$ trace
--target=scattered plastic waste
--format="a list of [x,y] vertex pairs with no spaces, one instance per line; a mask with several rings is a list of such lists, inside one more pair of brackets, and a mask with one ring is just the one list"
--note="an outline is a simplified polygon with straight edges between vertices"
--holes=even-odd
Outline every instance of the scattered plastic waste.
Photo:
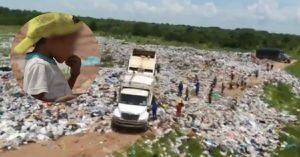
[[[163,104],[157,120],[150,122],[150,127],[160,135],[166,134],[172,129],[172,125],[176,123],[184,130],[192,129],[196,135],[204,139],[205,153],[211,148],[220,147],[225,152],[231,152],[240,155],[263,156],[280,145],[279,134],[276,130],[283,128],[285,124],[296,121],[295,117],[285,112],[281,112],[272,108],[261,99],[264,83],[280,81],[291,85],[295,94],[300,95],[300,80],[282,70],[266,71],[263,64],[258,65],[252,62],[251,57],[238,53],[225,53],[214,51],[198,50],[193,48],[152,45],[138,45],[110,38],[97,37],[102,49],[101,52],[109,51],[115,63],[114,67],[101,68],[96,79],[87,92],[69,103],[55,103],[48,106],[30,96],[24,94],[13,77],[11,71],[0,71],[0,148],[13,148],[29,142],[36,142],[59,138],[65,135],[71,135],[90,131],[101,132],[111,132],[110,126],[111,114],[115,106],[115,93],[118,89],[128,62],[129,55],[133,48],[139,48],[156,51],[158,55],[158,63],[162,66],[157,78],[157,84],[154,92],[159,102]],[[255,69],[259,69],[261,82],[250,88],[245,89],[237,102],[234,111],[231,106],[233,97],[222,97],[218,88],[219,82],[213,94],[214,98],[211,105],[207,105],[207,96],[214,76],[227,83],[231,80],[228,76],[233,69],[236,74],[251,75]],[[177,93],[177,85],[182,80],[185,86],[191,87],[190,98],[184,104],[183,116],[178,119],[175,115],[178,98]],[[91,57],[83,61],[83,66],[97,65],[101,63],[99,58]],[[194,84],[196,74],[200,82],[200,91],[198,97],[194,95]],[[214,60],[210,63],[206,62]]]

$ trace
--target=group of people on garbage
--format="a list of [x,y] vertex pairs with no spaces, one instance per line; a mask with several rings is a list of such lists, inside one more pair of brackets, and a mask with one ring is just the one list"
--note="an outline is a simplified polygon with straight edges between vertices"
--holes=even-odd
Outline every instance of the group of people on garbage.
[[[259,70],[257,69],[252,73],[246,74],[248,73],[239,72],[235,71],[235,67],[231,67],[231,68],[228,72],[227,76],[229,81],[228,80],[226,85],[224,78],[219,80],[221,80],[220,85],[220,96],[225,96],[225,91],[227,88],[230,93],[230,90],[239,89],[243,90],[251,86],[250,81],[250,76],[254,76],[257,80],[259,76]],[[178,83],[177,89],[177,93],[178,99],[176,107],[176,117],[181,117],[182,115],[182,110],[185,105],[186,102],[189,101],[191,95],[191,91],[189,86],[184,84],[183,80]],[[215,75],[209,87],[207,97],[207,101],[205,101],[209,104],[212,104],[212,101],[216,92],[216,88],[218,83],[218,79],[217,75]],[[157,118],[157,113],[159,109],[163,109],[167,106],[168,102],[165,102],[165,105],[154,98],[152,102],[152,107],[151,107],[153,119],[156,120]],[[200,88],[200,83],[199,79],[197,75],[195,75],[193,83],[194,83],[194,89],[193,91],[195,96],[197,97],[199,96]],[[267,72],[273,70],[274,66],[273,64],[266,63]],[[232,108],[232,109],[236,108],[233,106],[236,105],[238,100],[238,96],[234,96],[232,102],[234,102]],[[159,71],[157,68],[158,72],[159,74]]]

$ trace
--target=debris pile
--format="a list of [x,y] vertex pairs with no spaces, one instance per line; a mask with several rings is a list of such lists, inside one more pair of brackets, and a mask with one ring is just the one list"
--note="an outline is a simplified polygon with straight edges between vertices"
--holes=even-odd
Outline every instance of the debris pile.
[[[112,88],[114,81],[115,74],[110,71],[103,70],[99,72],[99,76],[106,76],[97,78],[95,82],[86,94],[81,95],[77,99],[67,103],[61,103],[53,104],[43,103],[31,97],[24,94],[18,86],[16,82],[12,77],[12,73],[0,73],[1,77],[1,85],[0,89],[2,92],[0,99],[0,115],[1,119],[0,124],[1,129],[0,132],[0,144],[1,148],[5,147],[9,148],[30,142],[37,142],[52,139],[56,139],[64,135],[70,135],[89,131],[95,123],[106,124],[101,121],[110,121],[110,116],[108,115],[112,112],[114,101],[114,91]],[[110,132],[110,127],[108,123],[100,128],[95,127],[93,131],[106,132]]]
[[[300,80],[281,70],[266,70],[265,64],[254,63],[250,53],[225,53],[213,51],[199,50],[191,48],[153,45],[138,45],[114,39],[97,37],[102,49],[101,53],[112,57],[114,63],[113,67],[101,68],[98,76],[88,91],[71,102],[48,106],[23,93],[13,78],[11,72],[1,73],[0,88],[1,93],[0,98],[0,147],[10,148],[33,141],[37,142],[57,138],[61,136],[87,132],[91,131],[106,132],[111,131],[110,125],[111,113],[115,105],[115,93],[118,89],[122,76],[126,69],[129,56],[134,48],[139,48],[156,51],[158,55],[158,62],[160,66],[160,72],[157,76],[157,84],[155,90],[155,95],[160,102],[166,105],[162,113],[156,121],[151,121],[151,130],[155,130],[159,134],[164,134],[173,124],[179,124],[183,130],[193,130],[203,141],[206,148],[218,148],[223,152],[238,154],[250,154],[254,156],[264,156],[280,144],[278,132],[275,131],[281,128],[287,123],[294,122],[296,118],[284,112],[277,111],[261,100],[263,93],[263,87],[265,83],[275,83],[279,80],[292,86],[295,93],[300,96]],[[246,88],[237,92],[236,96],[229,95],[223,96],[220,88],[222,81],[225,85],[228,93],[232,92],[227,89],[233,81],[230,76],[231,72],[235,74],[236,80],[247,81]],[[176,117],[176,106],[178,102],[178,83],[183,80],[184,88],[189,87],[190,91],[190,96],[184,103],[183,117]],[[218,80],[214,90],[212,103],[207,103],[209,91],[214,78]],[[199,96],[195,95],[195,76],[200,83]],[[250,83],[255,71],[259,71],[259,76],[255,83]]]

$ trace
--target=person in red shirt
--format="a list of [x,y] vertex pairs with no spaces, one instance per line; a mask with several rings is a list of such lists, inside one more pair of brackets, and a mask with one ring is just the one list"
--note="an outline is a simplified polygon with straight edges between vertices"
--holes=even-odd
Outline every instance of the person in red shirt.
[[176,113],[177,117],[180,117],[182,113],[182,108],[184,105],[183,100],[180,100],[176,107]]

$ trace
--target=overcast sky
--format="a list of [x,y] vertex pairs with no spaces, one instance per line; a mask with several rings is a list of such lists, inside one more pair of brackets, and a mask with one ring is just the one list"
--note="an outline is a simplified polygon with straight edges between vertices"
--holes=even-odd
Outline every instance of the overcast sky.
[[3,6],[16,9],[22,9],[44,11],[55,11],[66,12],[77,15],[94,17],[99,18],[110,18],[128,20],[165,23],[180,24],[199,26],[216,26],[224,28],[252,28],[274,32],[296,34],[300,35],[300,0],[0,0],[0,6]]

